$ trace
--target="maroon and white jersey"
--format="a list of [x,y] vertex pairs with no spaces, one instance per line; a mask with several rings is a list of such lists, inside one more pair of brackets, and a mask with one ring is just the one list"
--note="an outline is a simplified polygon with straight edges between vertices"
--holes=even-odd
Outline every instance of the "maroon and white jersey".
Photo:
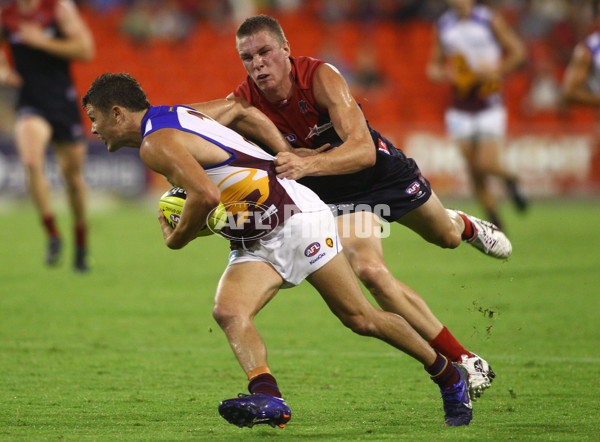
[[150,108],[142,122],[142,136],[144,137],[159,129],[172,128],[195,134],[224,150],[231,156],[221,163],[203,167],[213,183],[221,190],[221,201],[227,209],[230,221],[220,233],[231,240],[234,248],[241,246],[245,247],[258,238],[265,236],[292,216],[298,213],[327,209],[324,203],[309,189],[291,180],[277,178],[274,168],[273,157],[238,134],[199,112],[186,106],[158,106]]
[[480,82],[477,78],[477,73],[497,67],[501,60],[502,54],[502,49],[491,26],[492,14],[491,10],[484,6],[474,5],[468,18],[461,18],[452,9],[445,13],[438,21],[437,25],[439,40],[445,54],[453,66],[456,76],[453,86],[454,97],[452,107],[464,111],[479,111],[501,103],[500,84],[495,81]]

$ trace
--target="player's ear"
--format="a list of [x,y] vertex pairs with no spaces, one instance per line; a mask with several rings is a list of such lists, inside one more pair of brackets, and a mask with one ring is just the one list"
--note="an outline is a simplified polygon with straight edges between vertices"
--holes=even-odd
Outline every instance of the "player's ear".
[[283,50],[287,53],[287,57],[289,57],[291,54],[291,48],[289,42],[286,40],[281,46]]
[[116,105],[112,107],[111,112],[112,117],[114,118],[116,122],[121,122],[124,116],[123,109],[119,106]]

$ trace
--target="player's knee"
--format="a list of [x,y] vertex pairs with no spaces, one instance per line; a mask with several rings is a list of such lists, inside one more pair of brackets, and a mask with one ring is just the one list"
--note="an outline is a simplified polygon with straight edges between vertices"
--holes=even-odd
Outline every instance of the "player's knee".
[[356,315],[351,315],[341,319],[345,326],[349,328],[355,333],[362,336],[374,336],[376,328],[374,323],[365,315],[358,314]]
[[44,169],[44,164],[43,160],[41,160],[32,156],[29,156],[21,159],[22,163],[25,169],[29,174],[42,173]]
[[243,319],[241,313],[235,309],[232,309],[222,304],[215,304],[212,314],[214,319],[219,325],[223,329],[232,324],[239,321]]
[[356,269],[357,275],[366,288],[375,296],[379,294],[385,293],[387,282],[392,276],[390,271],[383,263],[377,262],[362,262]]

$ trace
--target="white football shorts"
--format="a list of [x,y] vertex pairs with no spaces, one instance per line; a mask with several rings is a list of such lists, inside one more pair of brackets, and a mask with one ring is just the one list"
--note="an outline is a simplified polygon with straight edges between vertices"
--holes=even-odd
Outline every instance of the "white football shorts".
[[445,114],[446,127],[449,135],[456,140],[469,139],[477,137],[482,138],[488,137],[501,138],[505,136],[507,124],[507,114],[505,106],[493,106],[491,108],[476,112],[467,112],[454,109],[448,109]]
[[337,231],[335,219],[329,207],[323,204],[309,212],[298,213],[292,216],[266,236],[247,249],[239,249],[231,252],[229,258],[229,265],[252,261],[262,261],[270,264],[281,276],[284,281],[282,288],[288,288],[298,285],[309,275],[322,267],[340,252],[342,248]]

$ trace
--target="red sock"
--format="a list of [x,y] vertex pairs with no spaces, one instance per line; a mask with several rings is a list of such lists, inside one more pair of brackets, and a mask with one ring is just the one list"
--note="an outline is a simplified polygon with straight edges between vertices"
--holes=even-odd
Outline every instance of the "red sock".
[[466,215],[457,212],[462,219],[463,219],[465,227],[462,233],[462,238],[463,240],[467,240],[472,239],[476,231],[472,223],[468,218]]
[[448,330],[444,325],[442,331],[428,344],[433,348],[450,359],[451,361],[456,362],[460,361],[461,355],[465,354],[472,358],[473,354],[465,349]]
[[60,236],[57,228],[54,215],[50,215],[42,217],[42,222],[45,228],[48,235],[49,236],[54,239],[59,237]]
[[277,383],[274,377],[269,373],[262,373],[252,378],[249,382],[248,390],[252,393],[261,393],[269,395],[275,397],[281,398],[282,396],[278,388]]
[[456,368],[447,358],[438,352],[435,362],[430,366],[424,369],[429,373],[432,380],[442,388],[449,388],[459,382],[459,374]]
[[76,247],[79,249],[84,249],[86,248],[87,238],[87,227],[85,223],[82,223],[75,226],[75,239]]

